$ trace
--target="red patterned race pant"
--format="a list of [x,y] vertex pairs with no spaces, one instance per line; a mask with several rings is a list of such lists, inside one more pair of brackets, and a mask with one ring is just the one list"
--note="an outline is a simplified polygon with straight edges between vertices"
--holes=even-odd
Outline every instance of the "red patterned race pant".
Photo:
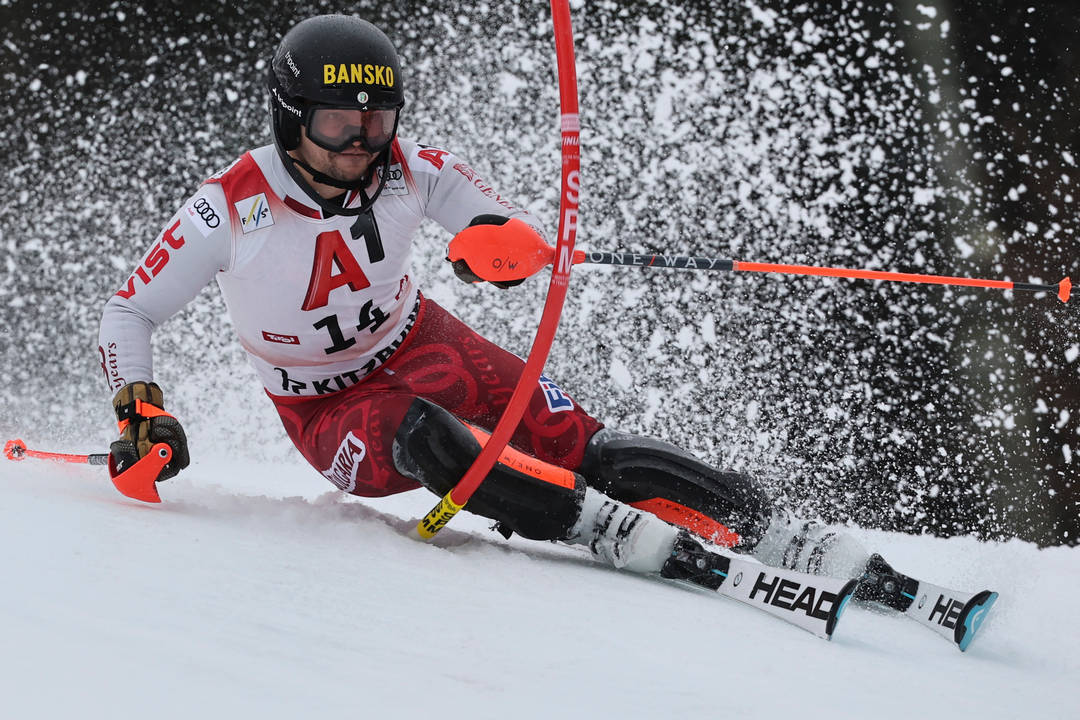
[[[372,497],[397,493],[421,487],[416,481],[397,472],[392,459],[392,441],[406,411],[417,396],[441,406],[469,424],[491,431],[505,408],[525,363],[520,358],[488,341],[432,301],[422,297],[417,322],[401,346],[387,362],[360,383],[337,393],[319,397],[293,397],[271,396],[290,438],[309,463],[338,486],[353,494]],[[511,446],[543,461],[572,470],[580,466],[587,441],[603,426],[545,378],[534,391],[528,407],[511,440]]]

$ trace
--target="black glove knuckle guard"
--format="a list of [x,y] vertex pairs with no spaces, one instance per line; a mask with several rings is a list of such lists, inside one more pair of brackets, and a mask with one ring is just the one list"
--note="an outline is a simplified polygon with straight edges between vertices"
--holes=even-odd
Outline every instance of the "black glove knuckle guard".
[[163,442],[169,445],[173,452],[170,462],[164,466],[160,479],[168,479],[178,474],[180,470],[188,467],[190,461],[185,432],[179,422],[174,417],[157,417],[149,419],[149,436],[152,443]]
[[476,216],[469,222],[468,226],[471,227],[478,225],[485,224],[496,225],[500,226],[506,224],[510,217],[493,214],[482,214]]
[[452,262],[452,266],[456,276],[463,281],[471,284],[472,283],[483,282],[481,278],[473,272],[464,259],[460,259]]

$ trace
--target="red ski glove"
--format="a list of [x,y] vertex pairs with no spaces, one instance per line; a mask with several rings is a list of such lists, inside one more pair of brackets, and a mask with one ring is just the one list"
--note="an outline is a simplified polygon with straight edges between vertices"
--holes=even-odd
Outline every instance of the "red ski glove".
[[[497,244],[502,243],[509,245],[515,245],[523,232],[529,232],[535,234],[535,230],[521,221],[508,222],[510,218],[492,214],[485,214],[474,217],[470,222],[468,228],[483,226],[489,235],[490,242]],[[464,257],[454,257],[459,254],[455,246],[460,234],[451,241],[447,260],[452,262],[453,269],[458,278],[470,284],[485,281],[473,271]],[[526,278],[495,281],[490,281],[494,286],[504,289],[520,285]]]

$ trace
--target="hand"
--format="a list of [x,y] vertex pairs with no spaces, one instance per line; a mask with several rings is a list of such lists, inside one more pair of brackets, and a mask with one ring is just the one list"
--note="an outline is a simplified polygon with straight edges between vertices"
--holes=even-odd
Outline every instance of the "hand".
[[[458,278],[468,283],[483,282],[482,278],[472,271],[464,258],[451,261],[454,271]],[[467,227],[482,225],[504,226],[510,218],[492,214],[484,214],[474,217]],[[491,284],[501,289],[505,289],[519,285],[524,282],[525,278],[511,280],[497,281],[491,281]]]
[[164,442],[172,448],[172,459],[162,469],[157,481],[169,479],[189,465],[189,455],[185,433],[178,420],[163,409],[163,393],[155,383],[139,382],[126,384],[112,400],[121,433],[120,438],[109,446],[117,472],[123,472],[147,455],[154,444]]

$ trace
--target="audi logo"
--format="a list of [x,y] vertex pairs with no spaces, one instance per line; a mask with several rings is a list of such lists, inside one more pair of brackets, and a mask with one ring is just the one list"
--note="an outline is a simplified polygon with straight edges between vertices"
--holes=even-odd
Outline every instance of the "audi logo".
[[200,198],[192,205],[209,228],[217,228],[220,224],[220,219],[213,208],[205,198]]

